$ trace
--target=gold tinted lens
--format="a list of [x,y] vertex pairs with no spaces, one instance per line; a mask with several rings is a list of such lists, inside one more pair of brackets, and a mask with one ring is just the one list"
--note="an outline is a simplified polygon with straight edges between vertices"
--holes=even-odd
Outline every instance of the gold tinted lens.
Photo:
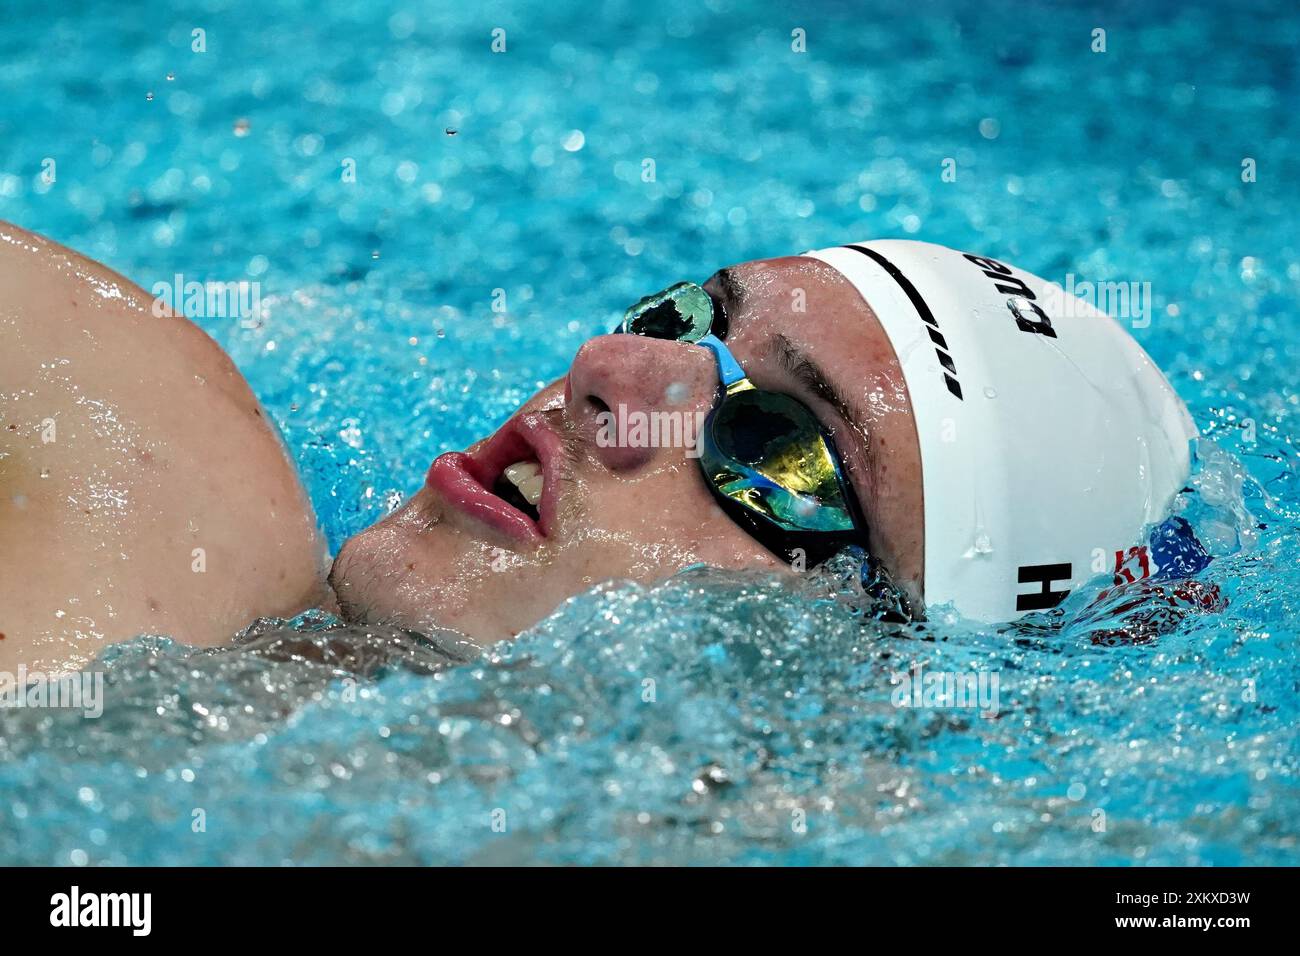
[[728,397],[710,419],[701,459],[708,479],[716,491],[786,530],[825,531],[852,531],[853,520],[841,488],[838,464],[815,418],[800,402],[788,396],[753,389]]

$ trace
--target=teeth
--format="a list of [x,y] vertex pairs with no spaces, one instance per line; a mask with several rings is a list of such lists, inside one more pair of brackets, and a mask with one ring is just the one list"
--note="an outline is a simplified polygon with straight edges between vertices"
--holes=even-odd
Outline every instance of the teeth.
[[518,487],[528,480],[540,474],[540,468],[538,463],[534,461],[520,461],[505,468],[504,473],[507,479]]
[[543,476],[539,474],[518,486],[520,492],[531,505],[537,506],[541,500],[544,486],[544,480]]
[[544,479],[538,463],[534,461],[521,461],[507,467],[504,471],[505,477],[514,485],[529,504],[536,506],[541,500],[544,487]]

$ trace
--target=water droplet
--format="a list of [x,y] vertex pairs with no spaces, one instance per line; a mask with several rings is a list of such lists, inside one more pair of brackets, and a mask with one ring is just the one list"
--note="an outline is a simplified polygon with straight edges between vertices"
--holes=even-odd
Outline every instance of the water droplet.
[[692,788],[696,793],[703,794],[713,790],[729,787],[732,782],[726,769],[715,763],[711,763],[698,774],[692,782]]
[[978,556],[992,554],[994,549],[988,534],[984,532],[980,532],[976,536],[971,548],[963,556],[969,559]]
[[445,134],[448,136],[454,136],[458,134],[459,130],[449,127],[445,129]]
[[992,386],[983,388],[984,395],[989,399],[993,399],[997,397],[997,392]]
[[378,260],[380,257],[380,252],[377,250],[372,250],[371,255],[372,260]]
[[146,92],[146,101],[152,102],[154,98],[154,95],[152,91]]
[[42,468],[40,472],[40,478],[44,479],[49,478],[50,474],[50,468]]
[[172,72],[168,72],[166,76],[166,80],[170,82],[175,80],[175,74]]
[[247,119],[241,117],[234,122],[233,127],[233,132],[236,137],[244,137],[248,135],[250,128],[250,124]]

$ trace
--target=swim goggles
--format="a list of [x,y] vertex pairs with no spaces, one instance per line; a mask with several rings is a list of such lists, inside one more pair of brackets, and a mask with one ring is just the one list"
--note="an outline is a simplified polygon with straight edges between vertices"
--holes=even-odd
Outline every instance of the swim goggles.
[[622,322],[613,331],[693,344],[708,348],[715,356],[720,381],[719,394],[699,436],[699,460],[705,481],[725,513],[771,551],[792,562],[802,556],[810,567],[825,560],[849,544],[867,550],[867,529],[840,458],[827,431],[808,408],[792,396],[756,388],[724,343],[728,322],[723,305],[696,283],[680,282],[627,308]]

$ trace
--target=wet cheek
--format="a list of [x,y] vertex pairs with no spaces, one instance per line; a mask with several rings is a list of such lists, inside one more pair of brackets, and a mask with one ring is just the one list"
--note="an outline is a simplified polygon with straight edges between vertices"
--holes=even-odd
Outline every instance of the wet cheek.
[[472,626],[477,618],[494,618],[506,609],[518,606],[517,591],[528,578],[526,567],[537,563],[536,556],[525,558],[443,525],[436,528],[408,549],[386,585],[376,588],[375,609],[382,611],[386,606],[410,623],[430,622],[444,626],[457,627],[465,623],[474,638],[503,636],[485,632],[481,626]]
[[691,507],[678,513],[663,516],[661,528],[672,531],[670,538],[676,544],[682,564],[700,562],[731,569],[780,569],[785,565],[727,516],[708,492],[701,489],[699,496],[693,496]]
[[750,539],[725,517],[703,485],[694,461],[662,467],[651,474],[601,485],[586,496],[585,519],[564,538],[564,567],[581,567],[600,579],[618,575],[644,580],[665,576],[693,563],[723,557],[729,566],[744,560],[752,549]]

